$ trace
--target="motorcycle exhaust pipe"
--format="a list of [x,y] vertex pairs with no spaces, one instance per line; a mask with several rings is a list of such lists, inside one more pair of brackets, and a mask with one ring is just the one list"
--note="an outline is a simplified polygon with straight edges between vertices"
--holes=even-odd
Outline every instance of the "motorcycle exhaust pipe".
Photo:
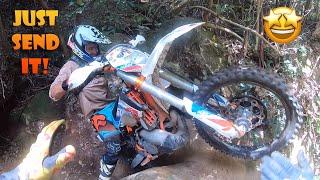
[[[162,130],[158,129],[155,129],[151,131],[148,131],[144,129],[139,132],[140,137],[141,137],[148,142],[166,149],[170,151],[173,151],[185,146],[188,143],[189,139],[189,135],[186,126],[182,121],[180,116],[176,114],[171,114],[176,112],[172,112],[171,110],[170,114],[172,118],[178,118],[177,121],[178,125],[177,132],[174,134],[167,131]],[[172,116],[176,116],[177,117],[172,117]]]

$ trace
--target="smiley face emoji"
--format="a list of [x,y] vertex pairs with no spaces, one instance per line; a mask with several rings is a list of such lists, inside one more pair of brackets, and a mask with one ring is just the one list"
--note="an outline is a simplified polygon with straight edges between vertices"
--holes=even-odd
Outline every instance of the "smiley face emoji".
[[264,21],[264,29],[268,37],[275,42],[285,44],[283,43],[288,43],[296,39],[299,34],[300,34],[301,30],[301,17],[296,15],[296,14],[295,10],[287,7],[279,7],[271,10],[268,16],[263,17]]

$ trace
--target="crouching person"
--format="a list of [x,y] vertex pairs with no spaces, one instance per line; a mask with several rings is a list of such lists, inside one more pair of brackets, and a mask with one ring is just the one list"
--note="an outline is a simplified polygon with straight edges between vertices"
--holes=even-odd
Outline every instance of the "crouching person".
[[[96,77],[89,83],[78,93],[78,97],[81,109],[86,119],[90,119],[93,126],[98,133],[98,136],[101,141],[105,143],[106,152],[102,157],[100,161],[100,172],[99,179],[105,180],[110,178],[115,168],[120,150],[120,133],[118,129],[118,125],[113,118],[113,110],[115,103],[111,103],[108,100],[108,88],[107,79],[102,75]],[[87,25],[81,25],[76,28],[75,32],[71,34],[68,41],[68,46],[73,50],[73,56],[64,64],[59,73],[59,74],[51,85],[49,93],[50,98],[56,101],[62,98],[68,90],[67,82],[72,72],[78,68],[83,66],[93,61],[95,57],[100,54],[99,44],[108,44],[112,42],[107,38],[98,30],[94,27]]]

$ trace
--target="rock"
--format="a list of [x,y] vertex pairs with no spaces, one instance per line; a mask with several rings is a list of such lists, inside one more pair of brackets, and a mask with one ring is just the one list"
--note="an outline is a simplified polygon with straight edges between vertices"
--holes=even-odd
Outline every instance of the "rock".
[[151,168],[131,175],[122,179],[127,180],[147,180],[145,179],[165,180],[169,179],[176,180],[184,179],[189,180],[196,180],[201,179],[205,180],[210,179],[233,179],[236,177],[229,173],[231,172],[237,176],[237,179],[259,179],[259,173],[256,169],[256,163],[252,162],[248,162],[226,156],[214,150],[208,151],[204,149],[199,149],[199,147],[205,148],[207,145],[201,142],[202,146],[197,146],[197,150],[192,148],[191,153],[181,152],[161,160],[162,161],[166,160],[177,161],[177,159],[182,158],[182,162],[176,164],[157,167]]

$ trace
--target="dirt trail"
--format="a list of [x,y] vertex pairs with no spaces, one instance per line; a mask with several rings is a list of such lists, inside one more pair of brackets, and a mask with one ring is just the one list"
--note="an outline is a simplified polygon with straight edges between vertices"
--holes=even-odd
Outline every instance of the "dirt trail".
[[[191,131],[192,141],[188,146],[170,155],[165,155],[160,157],[152,163],[153,168],[137,173],[137,170],[132,170],[125,160],[121,158],[114,173],[114,179],[148,179],[152,178],[161,179],[259,179],[259,174],[256,169],[256,163],[233,158],[216,151],[203,141],[197,134],[194,127],[189,125]],[[104,152],[104,146],[97,140],[96,135],[90,123],[82,119],[79,112],[79,108],[77,104],[73,105],[68,104],[66,111],[67,121],[66,131],[55,140],[54,148],[62,147],[68,144],[74,145],[77,150],[77,155],[73,162],[64,167],[61,172],[54,177],[54,179],[76,179],[78,180],[97,179],[99,172],[99,158]],[[16,146],[9,148],[10,153],[2,154],[1,159],[6,161],[1,164],[0,173],[8,170],[19,164],[31,145],[35,138],[35,133],[28,133],[29,127],[22,126],[18,129],[18,133],[12,141]],[[48,124],[48,121],[39,121],[37,124],[42,126]]]
[[142,180],[143,179],[184,179],[188,180],[199,179],[238,179],[236,180],[245,179],[247,180],[252,179],[260,179],[260,174],[257,170],[258,162],[256,161],[247,161],[229,156],[222,153],[212,148],[199,137],[194,126],[189,124],[189,129],[191,133],[191,140],[190,144],[186,147],[168,156],[159,158],[155,163],[158,167],[148,169],[138,173],[129,176],[123,179],[129,180],[136,179]]
[[[130,168],[129,164],[122,157],[118,162],[117,168],[114,173],[114,179],[119,179],[123,178],[128,179],[148,179],[152,178],[165,179],[246,179],[259,179],[259,173],[256,169],[256,162],[248,162],[225,155],[212,148],[201,139],[198,136],[194,127],[189,124],[192,139],[190,144],[186,147],[170,155],[165,155],[160,157],[152,163],[153,168],[140,172],[136,173],[137,171]],[[75,146],[77,150],[77,156],[74,161],[67,165],[55,179],[96,179],[99,173],[99,158],[104,152],[104,146],[97,140],[96,135],[91,126],[87,121],[81,120],[80,114],[77,114],[78,106],[73,109],[67,109],[67,115],[71,117],[68,121],[67,129],[63,144],[71,144]]]

